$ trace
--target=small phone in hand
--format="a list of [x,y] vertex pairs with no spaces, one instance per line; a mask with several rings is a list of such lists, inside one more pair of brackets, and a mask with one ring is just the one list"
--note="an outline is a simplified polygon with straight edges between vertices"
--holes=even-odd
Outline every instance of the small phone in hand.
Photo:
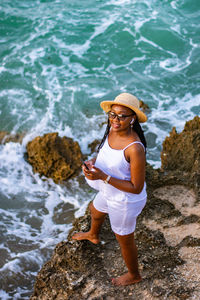
[[89,169],[86,163],[84,161],[83,164],[86,168],[88,171]]

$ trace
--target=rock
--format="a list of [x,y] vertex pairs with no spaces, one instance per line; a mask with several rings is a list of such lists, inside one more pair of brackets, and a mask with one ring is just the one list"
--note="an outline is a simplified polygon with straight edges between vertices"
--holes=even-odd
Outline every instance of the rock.
[[[66,241],[61,242],[56,246],[51,260],[44,265],[37,276],[33,294],[30,300],[45,300],[58,299],[75,300],[79,299],[92,300],[103,299],[107,300],[126,299],[144,300],[159,299],[163,300],[200,299],[200,274],[199,270],[200,258],[199,242],[200,238],[200,200],[198,196],[200,192],[200,187],[197,183],[199,169],[195,167],[200,163],[198,152],[199,148],[195,151],[195,146],[199,145],[199,117],[187,123],[182,133],[176,134],[175,128],[164,143],[162,156],[166,152],[162,161],[162,169],[154,169],[148,163],[146,169],[146,175],[148,198],[147,204],[142,213],[138,218],[135,237],[138,248],[139,266],[144,280],[138,284],[122,287],[116,287],[112,285],[111,278],[122,274],[127,271],[120,253],[120,248],[110,227],[108,217],[104,222],[101,233],[101,244],[95,245],[87,241],[75,241],[70,238],[76,231],[87,231],[90,226],[90,216],[88,208],[83,217],[76,219]],[[184,142],[189,151],[189,144],[192,143],[191,153],[185,154],[183,146]],[[179,150],[177,154],[177,140]]]
[[97,152],[98,147],[101,141],[102,140],[95,139],[95,140],[87,146],[90,148],[91,152],[92,153]]
[[167,170],[177,170],[184,171],[192,173],[193,172],[200,172],[200,117],[196,116],[193,120],[186,122],[184,129],[181,133],[177,133],[176,129],[174,127],[172,130],[169,137],[167,137],[163,143],[163,148],[161,156],[162,169]]
[[57,133],[49,133],[41,137],[37,137],[33,140],[27,144],[27,158],[28,162],[32,165],[33,171],[52,179],[57,183],[65,180],[69,178],[78,174],[81,169],[82,161],[82,154],[78,142],[74,142],[73,139],[66,137],[60,138]]
[[149,106],[141,100],[140,101],[140,107],[143,111],[144,112],[147,110],[149,110]]
[[0,144],[4,144],[10,142],[22,143],[22,141],[25,135],[25,133],[21,133],[11,134],[8,132],[4,131],[0,131]]

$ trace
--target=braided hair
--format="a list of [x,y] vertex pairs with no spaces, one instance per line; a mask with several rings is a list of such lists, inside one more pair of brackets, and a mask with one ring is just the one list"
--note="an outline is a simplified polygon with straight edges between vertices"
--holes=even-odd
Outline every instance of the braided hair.
[[[136,132],[141,141],[145,148],[145,153],[146,151],[146,149],[147,145],[143,130],[138,120],[136,113],[133,110],[133,115],[136,115],[136,118],[131,128]],[[101,148],[102,148],[107,136],[108,136],[110,129],[110,122],[108,117],[107,125],[104,135],[97,149],[97,153],[99,152]]]
[[104,135],[97,149],[97,154],[99,152],[101,148],[102,148],[107,136],[108,136],[110,129],[110,122],[108,117],[107,125]]
[[143,130],[138,120],[138,118],[136,118],[136,119],[132,126],[132,129],[136,132],[145,148],[145,153],[146,151],[147,145]]

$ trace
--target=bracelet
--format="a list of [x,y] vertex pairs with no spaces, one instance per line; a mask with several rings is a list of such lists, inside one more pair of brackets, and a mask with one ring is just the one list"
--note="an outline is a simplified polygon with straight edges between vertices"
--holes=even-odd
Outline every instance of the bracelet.
[[106,179],[104,181],[105,184],[108,184],[111,177],[109,174]]

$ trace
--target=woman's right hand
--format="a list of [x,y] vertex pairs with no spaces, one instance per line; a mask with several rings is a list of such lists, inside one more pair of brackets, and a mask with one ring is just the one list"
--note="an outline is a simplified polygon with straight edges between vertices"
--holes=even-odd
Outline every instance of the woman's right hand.
[[[89,160],[84,162],[83,166],[82,164],[82,169],[85,176],[87,178],[91,180],[96,180],[96,178],[94,178],[96,174],[94,173],[96,173],[93,167],[94,167],[94,166],[96,159],[97,158],[93,158]],[[97,179],[99,179],[98,177]]]
[[[89,160],[84,162],[87,166],[89,170],[91,170],[93,165],[95,164],[96,158],[93,158]],[[87,169],[84,165],[83,163],[82,167],[83,171],[86,171]]]

